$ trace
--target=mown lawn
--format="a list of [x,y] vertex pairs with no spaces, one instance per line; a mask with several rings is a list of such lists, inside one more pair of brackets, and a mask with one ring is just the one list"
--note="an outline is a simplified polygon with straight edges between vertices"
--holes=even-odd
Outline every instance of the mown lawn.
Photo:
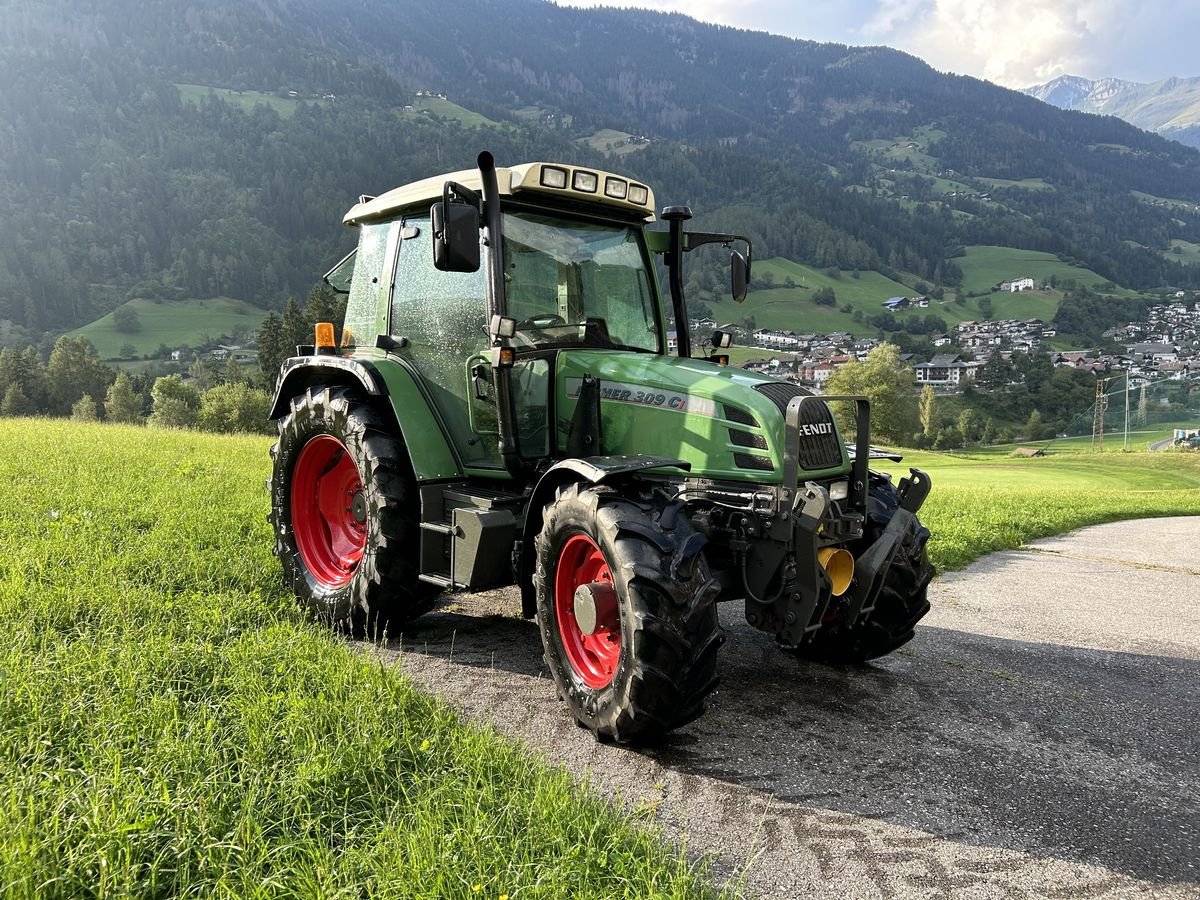
[[892,472],[897,479],[913,466],[927,471],[934,487],[919,517],[933,532],[929,550],[936,566],[943,571],[958,568],[987,553],[1021,546],[1029,541],[1086,526],[1125,519],[1173,515],[1200,515],[1200,455],[1174,452],[1111,454],[1064,454],[1032,459],[1000,458],[984,455],[926,453],[906,452],[902,463],[883,463],[879,468]]
[[266,522],[267,440],[35,420],[0,420],[0,755],[0,896],[7,898],[168,897],[676,897],[711,895],[685,857],[664,845],[659,835],[615,813],[608,805],[495,733],[464,724],[442,704],[416,692],[405,679],[298,614],[280,587]]

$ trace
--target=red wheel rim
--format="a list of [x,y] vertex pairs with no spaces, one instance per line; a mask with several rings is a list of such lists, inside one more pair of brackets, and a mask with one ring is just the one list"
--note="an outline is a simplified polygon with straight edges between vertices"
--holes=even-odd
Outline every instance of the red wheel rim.
[[362,481],[355,465],[343,443],[333,435],[320,435],[307,442],[302,449],[292,474],[291,521],[301,559],[307,569],[318,582],[330,588],[339,588],[349,583],[364,553],[367,537],[365,500]]
[[555,574],[554,592],[556,616],[565,656],[578,676],[589,688],[603,688],[612,682],[621,652],[621,630],[618,604],[614,603],[597,607],[595,629],[589,634],[583,632],[575,615],[574,604],[576,591],[582,586],[597,583],[609,586],[613,584],[611,572],[602,552],[591,538],[580,533],[568,538],[560,552]]

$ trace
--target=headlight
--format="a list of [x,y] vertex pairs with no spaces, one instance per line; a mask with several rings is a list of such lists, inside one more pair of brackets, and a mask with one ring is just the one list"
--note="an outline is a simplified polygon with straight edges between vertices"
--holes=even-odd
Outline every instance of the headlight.
[[828,490],[829,496],[831,500],[843,500],[848,497],[849,485],[849,481],[839,481],[830,485]]
[[606,178],[604,192],[606,196],[616,199],[625,199],[628,191],[628,184],[624,179],[612,178]]
[[561,168],[548,166],[543,166],[540,179],[543,186],[554,188],[565,188],[567,184],[567,171]]
[[597,176],[595,173],[583,171],[575,171],[573,178],[573,188],[579,191],[593,193],[597,191]]

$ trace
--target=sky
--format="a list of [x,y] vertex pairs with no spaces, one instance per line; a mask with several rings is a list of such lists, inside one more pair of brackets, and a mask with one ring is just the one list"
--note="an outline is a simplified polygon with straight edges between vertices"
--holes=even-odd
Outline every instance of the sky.
[[1195,50],[1200,44],[1200,0],[850,0],[558,0],[574,6],[629,6],[682,13],[704,21],[812,40],[855,44],[884,44],[919,56],[937,69],[984,78],[1008,87],[1021,88],[1067,74],[1096,78],[1112,76],[1135,81],[1153,81],[1172,76],[1200,76]]

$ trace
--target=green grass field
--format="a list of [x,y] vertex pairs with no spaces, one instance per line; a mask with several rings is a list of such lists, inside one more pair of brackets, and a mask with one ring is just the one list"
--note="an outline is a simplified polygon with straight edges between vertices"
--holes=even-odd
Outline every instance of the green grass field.
[[95,345],[102,359],[116,359],[125,344],[133,345],[138,356],[153,353],[162,343],[171,348],[187,345],[194,347],[241,329],[257,331],[267,311],[230,297],[179,301],[157,301],[145,299],[135,299],[123,304],[136,312],[141,329],[132,333],[123,333],[117,329],[111,313],[68,334],[86,337]]
[[593,149],[606,154],[625,155],[636,152],[650,145],[643,143],[628,144],[627,138],[632,137],[631,133],[612,129],[601,129],[588,137],[579,139],[578,143],[585,144]]
[[226,88],[192,84],[175,84],[184,103],[200,104],[201,100],[211,94],[222,101],[248,112],[252,111],[256,106],[263,105],[271,107],[283,118],[291,118],[300,102],[324,104],[330,102],[309,98],[296,98],[280,97],[275,94],[256,91],[238,91]]
[[666,847],[660,837],[492,731],[468,725],[367,653],[303,618],[281,586],[266,515],[267,440],[28,419],[0,421],[0,690],[0,892],[6,898],[152,897],[609,898],[686,898],[712,896],[684,855]]
[[[468,725],[366,653],[303,618],[281,586],[266,520],[267,440],[29,419],[0,421],[0,596],[0,871],[6,898],[47,898],[151,896],[276,897],[701,897],[714,894],[685,856],[665,846],[658,832],[632,820],[495,732]],[[1064,455],[1028,460],[913,452],[895,471],[914,464],[929,471],[935,488],[921,516],[933,531],[932,558],[945,571],[985,553],[1084,525],[1132,517],[1200,513],[1200,458],[1180,454]]]
[[419,115],[427,113],[443,120],[455,122],[467,127],[477,127],[481,126],[500,127],[498,123],[474,111],[461,106],[449,100],[434,96],[414,97],[411,104],[415,110],[401,112],[405,115]]
[[1177,239],[1170,240],[1171,250],[1167,251],[1160,251],[1165,258],[1185,264],[1192,265],[1200,264],[1200,244]]
[[927,471],[934,487],[920,517],[932,531],[930,554],[940,570],[960,568],[985,553],[1018,547],[1031,540],[1065,532],[1088,525],[1133,518],[1172,515],[1200,515],[1200,454],[1161,453],[1095,454],[1066,453],[1031,459],[999,458],[992,454],[906,452],[902,463],[884,463],[878,467],[899,476],[913,466]]
[[[872,271],[863,271],[856,280],[849,271],[834,279],[816,269],[781,258],[754,261],[751,290],[744,303],[738,305],[726,297],[721,303],[709,303],[717,322],[740,322],[749,315],[754,317],[758,327],[785,329],[801,333],[846,330],[862,334],[874,331],[862,323],[854,323],[851,314],[841,312],[840,306],[848,304],[869,316],[883,311],[882,302],[892,296],[913,295],[914,289]],[[822,286],[834,289],[837,306],[818,306],[811,298]],[[790,276],[797,286],[789,289],[784,283]],[[765,285],[767,274],[773,279],[773,288]],[[933,310],[912,311],[923,314]]]
[[[1049,253],[997,246],[975,245],[966,248],[966,256],[954,259],[963,271],[963,290],[969,293],[988,291],[995,283],[1027,275],[1039,283],[1052,275],[1059,280],[1072,279],[1081,285],[1097,286],[1106,282],[1105,278],[1088,269],[1070,266]],[[1115,295],[1130,296],[1131,292],[1119,289],[1111,291]],[[1020,295],[1012,295],[1012,302],[1016,301]]]
[[986,177],[977,177],[976,180],[992,188],[1012,188],[1037,191],[1054,190],[1054,186],[1039,178],[1026,178],[1018,180]]
[[[876,330],[865,322],[854,322],[854,310],[861,310],[864,318],[884,312],[883,301],[893,296],[913,296],[915,288],[872,271],[862,271],[857,279],[845,270],[835,279],[822,271],[781,258],[754,262],[752,289],[745,302],[739,306],[727,300],[715,304],[711,298],[705,298],[718,322],[739,322],[752,315],[758,327],[786,329],[798,332],[828,332],[842,330],[858,335],[874,334]],[[963,291],[988,291],[991,285],[1020,273],[1039,278],[1051,273],[1099,284],[1099,276],[1089,271],[1067,266],[1049,254],[998,247],[970,247],[965,256],[954,260],[964,269],[964,277],[972,287],[964,287]],[[1058,290],[986,294],[993,306],[992,318],[1038,318],[1051,322],[1063,295]],[[950,291],[942,301],[931,300],[928,308],[894,312],[898,320],[935,314],[945,320],[949,328],[962,321],[981,320],[980,297],[964,297],[964,303],[954,302]],[[830,287],[836,295],[836,306],[817,306],[811,298],[821,287]],[[793,289],[783,286],[789,276],[797,284]],[[769,287],[764,283],[768,272],[774,283]],[[846,304],[852,308],[850,313],[841,311]]]

